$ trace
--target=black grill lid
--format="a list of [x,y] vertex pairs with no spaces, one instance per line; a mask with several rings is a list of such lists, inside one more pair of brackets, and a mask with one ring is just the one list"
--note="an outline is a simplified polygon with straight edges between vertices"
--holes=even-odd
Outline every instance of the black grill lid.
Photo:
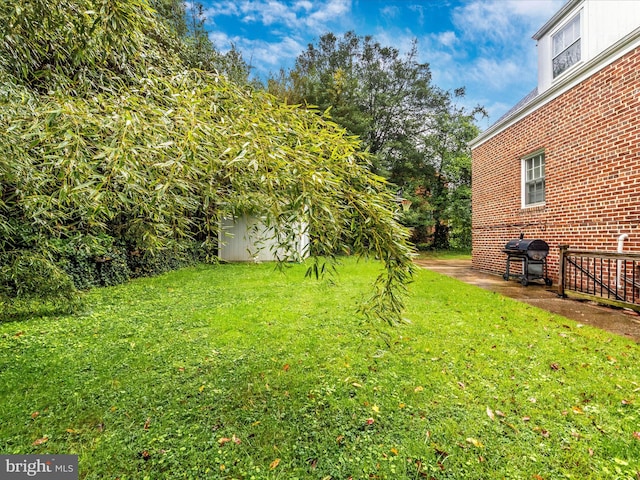
[[544,241],[539,239],[513,239],[508,242],[505,247],[505,251],[511,251],[524,252],[533,250],[536,251],[544,251],[548,252],[549,248],[548,244]]

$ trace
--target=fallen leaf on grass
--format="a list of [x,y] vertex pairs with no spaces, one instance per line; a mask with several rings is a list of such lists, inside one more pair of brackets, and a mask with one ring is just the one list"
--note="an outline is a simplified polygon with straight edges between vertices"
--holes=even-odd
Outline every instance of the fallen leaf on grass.
[[544,438],[549,438],[550,434],[546,429],[539,427],[534,427],[533,430],[540,433]]
[[144,430],[148,430],[150,426],[151,420],[151,419],[152,418],[148,417],[145,422],[144,425]]
[[466,439],[466,441],[474,446],[474,447],[481,448],[483,447],[483,444],[478,440],[474,438],[470,437]]
[[550,364],[550,368],[553,370],[557,370],[556,371],[560,369],[560,365],[559,364],[554,362]]
[[290,365],[289,364],[285,364],[283,367],[283,370],[286,372],[288,372],[290,368]]
[[640,440],[640,432],[636,431],[634,431],[633,434],[633,438],[637,439],[635,440]]
[[375,421],[373,418],[369,418],[366,420],[366,424],[368,425],[372,425]]
[[376,405],[373,405],[371,408],[375,413],[379,413],[380,412],[380,408]]
[[238,445],[242,443],[240,439],[234,435],[231,438],[225,437],[220,438],[218,441],[219,445],[223,445],[227,443],[232,442]]
[[275,459],[275,460],[271,462],[270,466],[270,470],[275,470],[273,469],[277,468],[280,463],[280,459],[278,458]]
[[40,438],[35,440],[32,444],[34,446],[40,445],[45,443],[48,441],[48,437],[45,436],[45,437]]
[[425,389],[421,386],[417,386],[416,388],[415,386],[414,392],[417,393],[422,391]]
[[31,414],[31,418],[34,419],[39,416],[39,412],[37,411],[36,411]]
[[433,447],[434,451],[439,458],[446,459],[449,455],[449,453],[443,449],[439,447],[440,446],[434,444]]
[[488,407],[486,407],[486,412],[489,418],[493,421],[495,421],[495,416],[493,411]]
[[462,382],[457,382],[457,383],[460,388],[464,390],[466,387],[464,383]]
[[519,433],[518,429],[512,424],[507,422],[505,422],[505,425],[512,429],[514,432]]

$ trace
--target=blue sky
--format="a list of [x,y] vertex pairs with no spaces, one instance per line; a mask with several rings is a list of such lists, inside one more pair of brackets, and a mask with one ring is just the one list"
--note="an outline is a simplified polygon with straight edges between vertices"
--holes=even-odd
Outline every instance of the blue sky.
[[459,103],[469,109],[479,104],[487,108],[490,118],[480,122],[480,128],[486,128],[535,87],[537,80],[537,61],[535,43],[531,36],[564,4],[565,0],[202,0],[206,19],[204,24],[217,50],[227,51],[232,43],[242,52],[244,59],[254,67],[254,74],[264,78],[282,68],[292,68],[297,56],[324,33],[333,32],[336,36],[352,29],[358,36],[371,35],[383,45],[393,46],[406,53],[414,38],[418,41],[419,60],[430,64],[435,85],[446,90],[466,86],[466,97]]

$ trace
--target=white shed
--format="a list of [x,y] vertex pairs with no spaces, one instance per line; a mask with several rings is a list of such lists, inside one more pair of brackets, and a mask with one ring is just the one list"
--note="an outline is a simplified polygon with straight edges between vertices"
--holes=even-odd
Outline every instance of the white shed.
[[273,238],[273,232],[268,230],[258,217],[246,216],[236,218],[230,217],[223,218],[219,232],[219,242],[218,257],[223,261],[249,262],[274,261],[279,257],[291,257],[301,259],[308,257],[309,253],[309,238],[305,227],[301,226],[298,230],[297,240],[290,251],[282,249],[274,250],[276,243]]

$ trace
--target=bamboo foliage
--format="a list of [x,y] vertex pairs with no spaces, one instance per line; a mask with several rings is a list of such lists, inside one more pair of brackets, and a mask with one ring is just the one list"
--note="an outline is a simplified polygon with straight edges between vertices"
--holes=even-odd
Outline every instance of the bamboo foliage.
[[0,128],[5,133],[0,140],[0,301],[38,291],[38,281],[25,282],[25,258],[38,258],[32,275],[41,275],[43,262],[51,262],[57,278],[61,273],[55,264],[54,245],[60,241],[89,244],[106,237],[128,248],[155,252],[179,247],[184,240],[214,241],[221,216],[251,213],[262,216],[282,247],[292,243],[299,225],[307,225],[315,267],[342,252],[378,256],[387,266],[379,279],[371,313],[391,322],[399,320],[402,291],[411,274],[411,257],[404,230],[395,222],[391,199],[383,179],[369,173],[367,155],[361,151],[359,140],[314,111],[283,104],[265,92],[239,87],[218,74],[186,69],[171,49],[176,42],[156,19],[144,0],[30,0],[0,7]]

